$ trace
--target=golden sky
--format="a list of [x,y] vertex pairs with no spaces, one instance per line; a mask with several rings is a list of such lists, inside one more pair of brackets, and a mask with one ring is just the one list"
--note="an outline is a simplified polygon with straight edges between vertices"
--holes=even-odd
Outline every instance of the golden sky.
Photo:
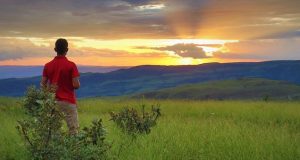
[[53,50],[56,38],[66,38],[69,42],[69,59],[80,65],[111,66],[131,66],[148,64],[157,65],[177,65],[196,64],[212,62],[231,62],[277,60],[294,60],[300,58],[300,0],[254,0],[250,1],[236,0],[221,1],[217,0],[134,0],[89,0],[85,1],[77,0],[57,0],[53,1],[35,0],[1,0],[0,5],[0,65],[42,65],[52,59],[55,54]]

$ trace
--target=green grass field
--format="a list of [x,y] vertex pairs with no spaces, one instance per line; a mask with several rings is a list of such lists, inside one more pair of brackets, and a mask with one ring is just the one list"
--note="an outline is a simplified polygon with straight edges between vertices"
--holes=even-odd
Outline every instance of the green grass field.
[[132,96],[135,97],[144,97],[154,99],[172,99],[207,100],[261,100],[266,97],[273,100],[300,100],[300,86],[295,84],[283,81],[273,80],[258,78],[241,78],[239,79],[219,80],[199,83],[187,84],[169,88],[142,93]]
[[[109,119],[109,111],[119,111],[122,107],[129,106],[137,106],[142,103],[149,105],[156,103],[161,104],[162,116],[159,120],[158,125],[154,127],[150,135],[143,135],[139,137],[130,145],[124,147],[118,158],[122,160],[137,160],[172,159],[170,160],[182,159],[186,160],[191,159],[246,159],[253,160],[260,159],[264,160],[266,159],[291,160],[300,159],[300,102],[264,102],[242,101],[196,101],[162,100],[158,101],[152,100],[145,100],[141,101],[135,100],[113,99],[84,99],[79,101],[79,117],[81,127],[89,125],[92,120],[101,117],[104,121],[108,134],[108,141],[112,143],[111,155],[115,155],[119,152],[120,145],[130,141],[130,137],[125,136]],[[20,100],[8,98],[0,98],[0,159],[30,159],[23,145],[23,142],[15,129],[16,121],[24,116],[23,112],[20,107]]]

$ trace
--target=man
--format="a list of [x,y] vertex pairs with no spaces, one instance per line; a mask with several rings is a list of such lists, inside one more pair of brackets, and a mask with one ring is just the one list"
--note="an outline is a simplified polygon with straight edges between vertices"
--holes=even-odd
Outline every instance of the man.
[[74,90],[80,88],[79,75],[80,77],[77,67],[73,62],[69,61],[66,57],[68,50],[68,43],[66,39],[58,39],[55,44],[54,50],[56,51],[57,55],[53,60],[49,62],[44,66],[43,75],[41,83],[42,86],[52,85],[56,85],[56,97],[59,108],[65,115],[65,119],[71,135],[77,134],[79,128],[76,101]]

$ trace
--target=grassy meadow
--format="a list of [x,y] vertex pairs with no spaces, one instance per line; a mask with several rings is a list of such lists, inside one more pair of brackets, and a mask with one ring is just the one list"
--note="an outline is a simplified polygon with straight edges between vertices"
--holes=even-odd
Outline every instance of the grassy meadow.
[[[112,144],[111,155],[120,155],[115,159],[128,160],[145,160],[166,159],[179,160],[218,159],[222,160],[231,159],[244,159],[255,160],[259,159],[263,160],[268,159],[289,160],[300,159],[300,102],[283,102],[239,101],[195,101],[173,100],[149,100],[105,99],[96,98],[92,99],[83,99],[79,101],[79,118],[81,127],[89,125],[94,118],[102,118],[108,133],[107,140]],[[149,106],[158,102],[161,106],[162,115],[150,134],[140,136],[132,143],[130,138],[122,133],[109,119],[109,111],[118,111],[123,107],[138,107],[143,103]],[[0,159],[29,159],[21,138],[18,134],[15,128],[17,120],[21,119],[25,115],[21,109],[21,99],[0,98]],[[120,146],[123,146],[120,153]],[[121,145],[126,143],[131,145]]]

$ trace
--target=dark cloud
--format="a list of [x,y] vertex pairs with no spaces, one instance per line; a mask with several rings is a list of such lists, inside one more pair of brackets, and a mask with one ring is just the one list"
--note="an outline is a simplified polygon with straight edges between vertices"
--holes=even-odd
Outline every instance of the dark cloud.
[[7,60],[13,60],[26,58],[39,57],[49,57],[55,55],[53,49],[55,47],[46,46],[42,46],[36,45],[31,41],[28,39],[24,39],[6,38],[0,38],[0,61]]
[[[34,44],[31,40],[27,39],[4,38],[0,38],[1,43],[0,44],[0,62],[6,60],[13,60],[27,58],[31,58],[52,57],[56,55],[53,49],[54,41],[51,41],[51,44],[45,45],[38,45]],[[69,40],[69,49],[68,56],[75,57],[110,57],[114,58],[127,57],[158,57],[156,58],[163,57],[169,57],[169,55],[165,53],[159,52],[146,53],[140,54],[136,54],[128,52],[123,50],[103,49],[99,49],[88,47],[75,48],[72,42],[74,40]]]
[[225,44],[224,48],[227,48],[228,52],[222,53],[214,53],[214,57],[224,59],[234,59],[242,61],[243,60],[293,60],[300,59],[300,53],[299,55],[300,48],[299,43],[300,45],[300,39],[273,39],[269,40],[251,40],[243,41],[236,43],[231,43]]
[[196,59],[207,58],[209,58],[208,57],[204,51],[199,45],[195,44],[175,44],[175,45],[163,47],[153,48],[151,48],[155,50],[166,51],[171,51],[175,54],[181,57],[188,57]]
[[[22,1],[11,1],[5,0],[0,2],[0,23],[1,27],[0,32],[0,36],[13,36],[36,37],[70,36],[91,37],[109,39],[138,37],[139,36],[148,36],[152,37],[157,36],[157,31],[150,26],[157,23],[163,25],[162,18],[157,12],[152,12],[148,11],[144,13],[136,10],[134,6],[130,6],[127,2],[116,0],[100,0],[81,1],[77,0],[71,1],[64,0],[48,1]],[[147,23],[140,23],[141,19],[146,19]]]
[[283,32],[276,33],[269,35],[257,38],[260,39],[285,39],[296,38],[300,38],[300,29],[298,30],[294,30]]
[[144,5],[148,4],[152,2],[153,4],[153,2],[157,2],[157,0],[122,0],[129,3],[133,5]]
[[[217,0],[89,0],[85,1],[79,0],[1,0],[0,3],[0,36],[46,37],[71,36],[89,37],[107,39],[138,38],[207,38],[230,39],[248,39],[267,36],[277,33],[281,33],[300,29],[300,0],[254,0],[250,1],[232,0],[223,1]],[[150,9],[146,7],[137,9],[137,7],[149,5],[158,5],[163,3],[164,7],[157,9]],[[159,28],[152,26],[160,26]]]

